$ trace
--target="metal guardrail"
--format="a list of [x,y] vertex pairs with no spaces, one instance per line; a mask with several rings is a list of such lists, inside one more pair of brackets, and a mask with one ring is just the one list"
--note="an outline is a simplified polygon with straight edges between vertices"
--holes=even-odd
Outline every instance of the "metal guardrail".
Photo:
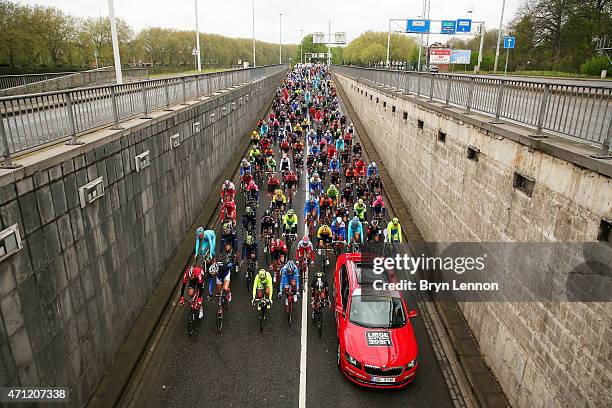
[[535,128],[536,135],[542,135],[545,130],[561,135],[585,140],[602,148],[604,156],[609,153],[612,140],[612,88],[575,84],[549,82],[545,83],[519,79],[473,77],[468,75],[438,74],[340,66],[333,66],[332,69],[347,76],[391,87],[401,91],[463,108],[467,111],[476,111],[494,116],[496,120],[504,119]]
[[36,82],[45,81],[51,79],[68,75],[76,73],[73,70],[68,72],[47,73],[33,74],[3,75],[0,75],[0,90],[21,86]]
[[[104,67],[102,68],[77,72],[50,78],[38,81],[33,81],[27,84],[0,90],[0,96],[13,96],[44,92],[60,91],[66,89],[89,86],[100,85],[115,82],[115,72],[114,67]],[[148,79],[148,68],[126,68],[121,70],[124,78],[124,82],[132,82],[134,81]]]
[[203,74],[134,82],[126,84],[91,87],[10,97],[0,97],[0,146],[4,160],[4,167],[12,167],[11,156],[15,154],[70,137],[70,143],[78,143],[77,135],[111,124],[118,128],[119,121],[139,115],[147,118],[148,112],[162,108],[167,108],[172,104],[210,94],[222,89],[256,80],[285,70],[287,66],[283,64]]

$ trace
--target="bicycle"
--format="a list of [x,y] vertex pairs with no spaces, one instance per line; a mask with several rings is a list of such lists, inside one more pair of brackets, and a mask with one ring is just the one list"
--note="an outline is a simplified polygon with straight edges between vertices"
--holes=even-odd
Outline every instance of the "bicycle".
[[188,299],[189,307],[187,319],[187,332],[189,336],[193,335],[195,331],[196,322],[198,318],[197,317],[200,308],[197,302],[197,293],[195,293],[194,296]]
[[255,259],[249,258],[247,266],[245,276],[247,293],[250,293],[252,289],[252,284],[254,274],[255,276],[257,266],[257,262]]
[[322,265],[324,274],[327,270],[329,261],[327,253],[330,251],[333,251],[333,248],[327,247],[323,247],[325,248],[319,248],[319,254],[322,255]]
[[317,216],[316,215],[316,209],[314,209],[308,214],[307,219],[308,236],[314,237],[315,233],[315,228]]
[[309,263],[308,258],[306,254],[303,255],[301,259],[299,268],[300,272],[300,280],[302,287],[302,291],[304,291],[307,286],[308,274]]
[[323,286],[322,282],[319,282],[317,287],[314,290],[314,300],[312,304],[313,308],[313,321],[317,328],[318,336],[320,339],[322,336],[323,325],[322,314],[322,310],[324,309],[326,301],[321,298],[320,294],[323,290]]
[[346,241],[344,240],[333,240],[332,242],[334,253],[335,256],[338,257],[343,253],[344,248],[346,245]]
[[263,332],[264,327],[264,323],[267,311],[267,306],[270,302],[271,301],[267,298],[263,297],[262,298],[256,299],[256,304],[258,308],[259,313],[260,331],[261,332]]
[[285,310],[286,312],[288,325],[291,326],[294,300],[296,294],[295,287],[295,281],[292,278],[291,285],[286,285],[284,289],[285,297]]
[[223,289],[222,289],[220,294],[214,295],[218,299],[217,304],[217,310],[216,327],[218,332],[221,332],[223,327],[224,314],[226,309],[228,305],[227,298]]
[[284,233],[283,235],[285,236],[286,240],[286,244],[288,251],[291,251],[292,246],[295,241],[297,237],[297,234],[295,233]]

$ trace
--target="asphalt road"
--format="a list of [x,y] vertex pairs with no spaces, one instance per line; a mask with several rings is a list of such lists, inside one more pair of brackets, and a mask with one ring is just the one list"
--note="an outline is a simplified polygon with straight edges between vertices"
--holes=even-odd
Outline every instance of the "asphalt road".
[[[204,318],[192,338],[186,334],[186,309],[175,304],[169,312],[169,320],[162,333],[158,333],[160,340],[155,346],[153,357],[141,370],[145,373],[135,392],[130,396],[131,406],[162,407],[194,406],[249,407],[264,405],[268,407],[299,407],[300,367],[305,370],[305,385],[306,407],[330,406],[345,407],[452,407],[453,403],[444,378],[437,361],[421,316],[412,320],[419,345],[419,368],[415,381],[403,390],[374,390],[361,388],[346,380],[336,365],[336,338],[334,317],[330,309],[324,312],[323,338],[319,339],[309,319],[302,327],[301,311],[301,298],[294,312],[293,326],[288,327],[281,302],[275,299],[263,333],[260,333],[256,311],[250,304],[251,294],[246,291],[244,277],[233,275],[232,280],[232,301],[225,317],[223,332],[218,334],[215,328],[215,308],[213,303],[206,304]],[[300,220],[305,198],[305,175],[301,174],[301,184],[293,205]],[[300,360],[302,330],[306,330],[306,364]],[[265,194],[260,194],[263,198],[258,211],[258,219],[268,204]],[[239,220],[244,207],[242,200],[237,199]],[[260,247],[260,265],[266,259]],[[410,308],[416,308],[416,301],[409,299]],[[310,269],[311,276],[321,263],[317,258],[317,267]],[[333,283],[332,272],[328,272],[329,282]],[[289,254],[295,254],[295,244]],[[238,191],[237,198],[243,197]]]

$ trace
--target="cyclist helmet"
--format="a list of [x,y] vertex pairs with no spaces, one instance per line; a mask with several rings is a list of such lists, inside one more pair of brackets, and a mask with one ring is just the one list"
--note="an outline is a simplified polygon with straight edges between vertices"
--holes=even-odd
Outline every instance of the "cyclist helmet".
[[244,166],[249,164],[246,158],[243,158],[242,161],[241,165],[242,164]]
[[249,185],[248,183],[248,187],[252,187],[256,186],[256,184],[254,180],[250,180]]
[[358,201],[359,206],[363,206],[364,204],[363,198],[362,200],[361,197]]
[[312,195],[310,195],[309,198],[309,202],[311,203],[315,203],[315,201],[316,201],[314,196]]
[[209,271],[210,275],[215,276],[216,276],[219,270],[219,265],[216,263],[214,263],[210,266]]
[[330,184],[329,189],[333,190],[337,189],[336,188],[335,184],[331,183],[333,184]]
[[301,241],[304,245],[308,244],[309,243],[309,239],[308,235],[304,235]]
[[226,179],[223,185],[224,188],[229,188],[230,184],[230,180],[228,180]]
[[315,276],[318,279],[323,279],[324,275],[324,273],[320,271],[316,273]]
[[282,157],[283,159],[287,159],[288,155],[287,157],[287,153],[283,153]]
[[254,242],[254,238],[251,234],[247,235],[245,240],[247,245],[252,245]]
[[196,236],[200,238],[203,238],[204,234],[204,230],[203,227],[198,227],[196,230]]
[[245,213],[250,215],[253,211],[251,207],[252,206],[247,206],[245,209]]
[[223,227],[223,231],[225,234],[229,234],[231,231],[231,223],[224,223],[222,229]]
[[270,209],[266,209],[265,214],[265,216],[271,216],[271,212]]
[[382,201],[383,199],[382,195],[378,195],[376,198],[377,201]]
[[266,277],[267,273],[265,269],[264,270],[263,268],[259,270],[258,275],[259,279],[262,280],[266,279]]
[[373,161],[372,160],[371,166],[376,167],[377,167],[376,163]]
[[192,265],[189,269],[188,273],[188,277],[189,279],[193,279],[194,275],[194,271],[193,271],[194,269]]
[[352,220],[352,221],[356,223],[357,222],[359,222],[359,218],[358,216],[354,216]]
[[342,219],[341,217],[337,217],[335,221],[336,221],[337,224],[341,224],[342,220]]
[[293,209],[289,209],[287,212],[287,214],[289,217],[293,217],[295,214],[294,210]]
[[399,222],[398,218],[396,217],[395,216],[392,220],[392,223],[397,226]]
[[373,225],[371,226],[377,227],[378,225],[378,220],[374,219],[375,220],[372,220],[371,224]]
[[344,209],[346,208],[346,204],[345,202],[341,202],[339,205],[339,208]]

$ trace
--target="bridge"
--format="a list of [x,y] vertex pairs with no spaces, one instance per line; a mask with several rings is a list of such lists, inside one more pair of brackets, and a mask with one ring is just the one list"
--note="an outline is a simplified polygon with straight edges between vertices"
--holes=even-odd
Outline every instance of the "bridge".
[[[500,302],[439,299],[427,292],[409,294],[407,301],[419,314],[411,320],[419,348],[419,367],[415,381],[403,390],[376,392],[351,385],[338,370],[335,322],[332,312],[325,313],[321,339],[312,326],[307,296],[302,298],[292,325],[288,326],[279,302],[275,302],[262,334],[241,276],[231,280],[233,297],[221,334],[215,331],[213,304],[205,305],[205,317],[191,337],[185,332],[186,312],[178,303],[179,279],[193,256],[193,237],[197,225],[218,230],[219,192],[223,179],[237,180],[238,165],[247,150],[256,121],[268,113],[275,91],[290,68],[285,64],[232,71],[0,98],[0,139],[5,166],[0,170],[1,253],[0,260],[0,386],[67,387],[72,407],[163,407],[192,405],[302,407],[329,405],[387,407],[607,406],[610,402],[611,315],[608,301],[568,301],[567,297]],[[408,242],[505,242],[570,243],[601,242],[608,261],[612,221],[611,88],[602,84],[506,79],[482,76],[432,74],[340,66],[330,67],[342,110],[353,124],[367,160],[378,162],[390,213],[400,219]],[[307,194],[304,173],[293,205],[300,214]],[[551,268],[564,266],[565,259],[552,259]],[[245,206],[237,200],[240,215]]]

